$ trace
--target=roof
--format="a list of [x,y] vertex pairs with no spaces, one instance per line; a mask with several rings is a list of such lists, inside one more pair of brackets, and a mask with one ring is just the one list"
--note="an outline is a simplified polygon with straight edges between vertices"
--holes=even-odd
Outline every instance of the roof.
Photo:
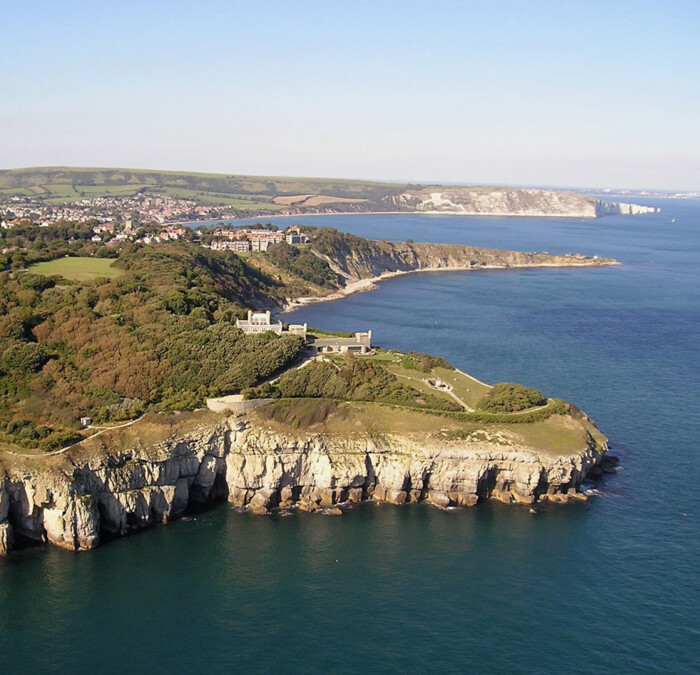
[[354,345],[361,346],[360,342],[354,338],[343,338],[338,337],[334,338],[329,338],[315,339],[313,343],[316,346],[324,346],[347,345]]

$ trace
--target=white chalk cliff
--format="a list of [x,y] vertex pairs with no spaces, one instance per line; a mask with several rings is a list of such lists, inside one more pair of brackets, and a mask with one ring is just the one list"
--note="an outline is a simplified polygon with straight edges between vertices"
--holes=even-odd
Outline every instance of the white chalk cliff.
[[564,217],[593,218],[611,214],[635,215],[656,212],[655,208],[632,204],[609,202],[568,192],[530,188],[517,188],[455,187],[446,189],[443,185],[405,192],[397,197],[390,198],[397,207],[410,209],[421,213],[441,214],[517,216],[542,217]]

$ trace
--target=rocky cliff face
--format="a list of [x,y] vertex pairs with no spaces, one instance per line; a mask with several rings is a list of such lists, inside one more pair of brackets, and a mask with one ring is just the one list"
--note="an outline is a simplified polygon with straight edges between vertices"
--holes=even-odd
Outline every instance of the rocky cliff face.
[[257,513],[267,513],[270,508],[297,505],[307,511],[367,499],[400,503],[427,501],[441,507],[452,505],[470,506],[482,499],[493,498],[527,504],[543,499],[563,501],[578,494],[577,489],[587,474],[599,465],[603,457],[592,440],[585,449],[561,456],[549,456],[529,448],[505,445],[499,434],[452,441],[429,440],[419,435],[333,437],[319,433],[301,437],[269,432],[239,414],[216,423],[200,426],[188,433],[148,446],[139,445],[130,450],[113,450],[94,457],[77,448],[62,456],[30,460],[13,459],[0,478],[0,553],[10,551],[17,536],[50,543],[68,550],[92,549],[106,536],[120,536],[182,516],[189,507],[226,500]]
[[558,256],[541,253],[531,253],[446,244],[378,241],[361,248],[348,247],[342,250],[335,250],[331,256],[323,256],[329,263],[334,271],[350,282],[392,273],[431,270],[542,267],[585,266],[599,266],[615,264],[614,260],[606,258],[595,258],[580,256]]
[[503,215],[576,217],[591,218],[596,217],[595,200],[571,193],[537,189],[513,188],[459,187],[447,189],[442,186],[433,188],[405,192],[397,198],[397,203],[419,212],[430,213],[443,213],[469,215]]
[[634,204],[612,202],[596,200],[596,216],[613,215],[636,215],[660,212],[660,208],[645,206]]
[[605,202],[568,192],[530,188],[453,187],[435,186],[417,190],[412,190],[388,198],[398,209],[406,209],[423,213],[437,213],[471,215],[490,215],[544,217],[567,217],[592,218],[615,213],[630,215],[653,212],[653,208],[634,205]]

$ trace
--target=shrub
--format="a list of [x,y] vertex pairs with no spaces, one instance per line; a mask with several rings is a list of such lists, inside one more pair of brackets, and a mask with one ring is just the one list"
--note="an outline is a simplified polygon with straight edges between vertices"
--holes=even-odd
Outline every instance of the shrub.
[[280,242],[269,247],[268,256],[277,266],[291,272],[305,280],[323,287],[334,288],[338,287],[338,278],[326,261],[320,258],[307,249],[303,249],[290,245],[285,242]]
[[547,402],[542,392],[522,385],[504,382],[495,385],[480,401],[477,405],[478,408],[487,412],[496,413],[512,413],[543,405]]
[[21,342],[17,342],[4,351],[0,360],[0,367],[7,372],[14,372],[25,374],[38,372],[49,359],[48,352],[44,346],[36,343]]
[[452,369],[451,364],[445,359],[441,357],[435,357],[428,354],[419,353],[414,351],[411,351],[404,355],[401,361],[402,368],[423,372],[429,372],[438,367]]
[[322,398],[326,399],[383,402],[422,408],[430,408],[442,410],[460,410],[457,404],[434,395],[420,392],[401,382],[383,366],[374,362],[348,358],[344,366],[339,369],[327,362],[313,363],[297,370],[287,372],[279,380],[278,387],[283,398]]
[[248,400],[270,398],[280,398],[280,392],[278,388],[269,383],[264,383],[256,387],[245,388],[241,393],[245,401]]
[[43,439],[39,443],[39,447],[43,452],[48,452],[66,447],[75,443],[83,438],[76,431],[62,431],[60,432],[55,432]]

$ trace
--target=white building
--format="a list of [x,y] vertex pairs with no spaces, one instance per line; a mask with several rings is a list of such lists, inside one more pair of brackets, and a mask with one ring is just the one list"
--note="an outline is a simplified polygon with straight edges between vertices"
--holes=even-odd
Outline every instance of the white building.
[[271,331],[278,335],[287,334],[299,335],[306,340],[307,324],[290,324],[287,330],[284,330],[283,325],[280,321],[273,323],[271,321],[271,313],[269,310],[265,312],[254,312],[249,309],[247,320],[238,319],[235,325],[247,334],[259,334]]

